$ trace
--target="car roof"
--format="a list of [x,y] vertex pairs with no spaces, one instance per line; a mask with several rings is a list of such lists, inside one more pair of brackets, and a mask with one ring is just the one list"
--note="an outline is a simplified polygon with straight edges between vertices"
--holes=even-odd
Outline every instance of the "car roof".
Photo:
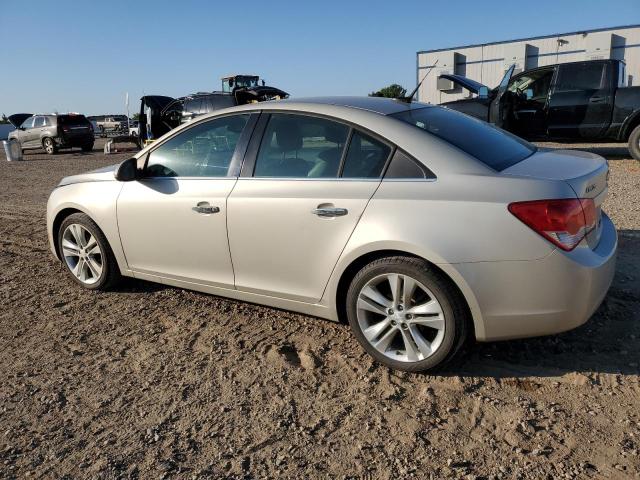
[[[328,105],[346,107],[370,111],[376,113],[383,115],[389,115],[415,109],[428,107],[431,105],[417,102],[413,102],[409,103],[404,101],[392,98],[375,97],[345,96],[327,96],[325,97],[314,97],[292,98],[275,101],[278,103],[283,103],[291,106],[297,104],[301,106],[310,104],[315,105]],[[269,108],[269,102],[264,102],[259,104]]]

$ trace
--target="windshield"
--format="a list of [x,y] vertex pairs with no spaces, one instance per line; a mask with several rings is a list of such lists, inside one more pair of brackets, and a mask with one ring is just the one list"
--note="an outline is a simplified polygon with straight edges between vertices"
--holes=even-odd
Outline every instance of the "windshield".
[[496,171],[501,171],[523,160],[533,154],[536,150],[535,146],[519,138],[492,125],[459,112],[440,107],[426,107],[418,109],[414,109],[391,115],[393,117],[410,124],[441,139],[465,152]]

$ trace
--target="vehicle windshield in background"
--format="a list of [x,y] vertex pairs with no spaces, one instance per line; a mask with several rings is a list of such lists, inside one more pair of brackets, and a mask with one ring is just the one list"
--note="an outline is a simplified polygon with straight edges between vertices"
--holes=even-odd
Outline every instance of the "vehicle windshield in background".
[[61,125],[66,125],[70,126],[75,125],[85,125],[89,122],[84,115],[58,115],[58,123]]
[[451,144],[469,154],[496,171],[501,171],[527,158],[536,151],[536,147],[529,143],[513,135],[487,123],[464,114],[443,108],[426,107],[390,115],[393,117],[415,126]]

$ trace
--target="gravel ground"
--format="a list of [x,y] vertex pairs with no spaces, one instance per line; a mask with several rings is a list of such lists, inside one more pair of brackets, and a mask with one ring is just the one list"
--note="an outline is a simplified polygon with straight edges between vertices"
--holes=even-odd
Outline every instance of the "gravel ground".
[[0,155],[0,478],[477,478],[640,478],[640,391],[638,355],[640,344],[640,165],[622,149],[593,145],[585,147],[612,158],[609,197],[606,208],[621,232],[617,274],[607,299],[589,322],[574,331],[552,337],[470,346],[461,361],[445,373],[425,375],[392,372],[373,363],[357,344],[345,326],[300,315],[140,281],[127,281],[117,292],[89,293],[74,285],[48,251],[44,220],[47,195],[62,176],[97,168],[126,158],[126,154],[72,153],[49,156],[30,152],[22,163],[9,163]]

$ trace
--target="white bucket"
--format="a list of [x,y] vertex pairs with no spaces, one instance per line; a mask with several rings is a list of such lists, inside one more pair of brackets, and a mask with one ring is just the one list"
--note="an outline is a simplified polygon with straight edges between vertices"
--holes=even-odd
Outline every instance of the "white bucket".
[[8,141],[2,141],[7,161],[22,161],[22,150],[20,146],[19,142],[14,139]]

